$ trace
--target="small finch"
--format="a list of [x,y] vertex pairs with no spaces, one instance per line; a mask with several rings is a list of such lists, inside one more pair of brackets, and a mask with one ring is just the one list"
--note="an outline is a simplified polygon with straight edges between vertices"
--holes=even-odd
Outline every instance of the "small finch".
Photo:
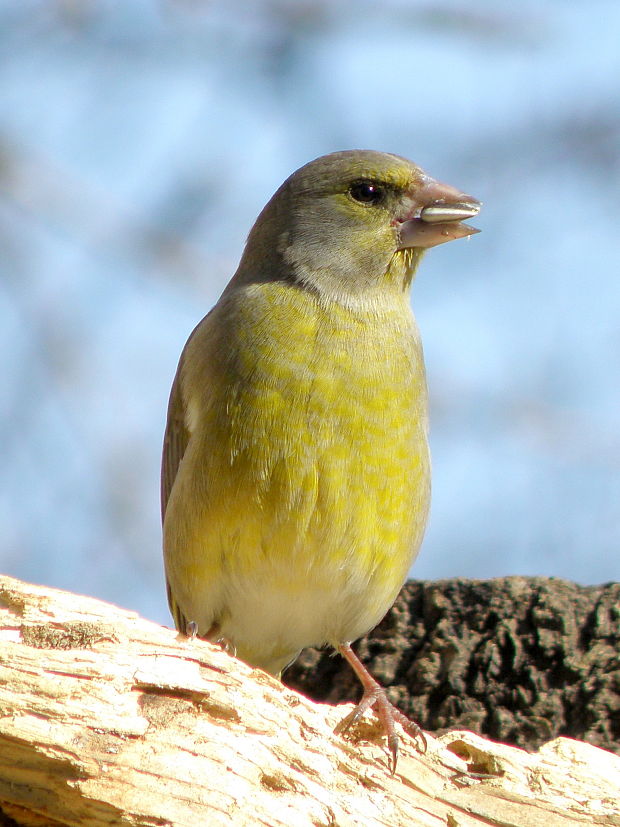
[[424,741],[418,727],[395,708],[349,645],[376,625],[392,605],[422,542],[429,507],[430,467],[427,437],[427,393],[421,342],[409,301],[410,285],[425,249],[478,231],[460,222],[479,213],[479,201],[435,180],[405,158],[373,151],[346,151],[315,159],[290,176],[268,202],[251,230],[238,269],[212,311],[197,325],[184,348],[171,391],[162,462],[162,500],[164,551],[169,603],[177,629],[224,645],[249,664],[279,676],[304,647],[330,645],[348,660],[363,685],[363,699],[338,728],[341,732],[372,707],[387,735],[393,772],[399,748],[395,720]]

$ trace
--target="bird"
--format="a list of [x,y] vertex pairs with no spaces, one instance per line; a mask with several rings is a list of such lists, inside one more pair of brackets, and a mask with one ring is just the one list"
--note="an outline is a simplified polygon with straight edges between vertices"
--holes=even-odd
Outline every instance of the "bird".
[[330,646],[353,667],[364,689],[360,703],[336,728],[343,733],[370,708],[377,716],[388,742],[390,767],[395,772],[399,741],[396,722],[427,744],[418,726],[390,703],[384,690],[361,662],[350,645],[378,624],[394,602],[422,542],[430,501],[430,462],[427,433],[427,391],[422,345],[408,295],[418,265],[426,249],[479,231],[463,221],[478,214],[480,201],[436,180],[407,158],[372,150],[348,150],[328,154],[307,163],[287,178],[262,210],[249,233],[239,266],[214,307],[193,330],[182,352],[170,394],[162,458],[161,493],[164,559],[168,601],[178,631],[216,642],[248,664],[279,677],[306,646]]

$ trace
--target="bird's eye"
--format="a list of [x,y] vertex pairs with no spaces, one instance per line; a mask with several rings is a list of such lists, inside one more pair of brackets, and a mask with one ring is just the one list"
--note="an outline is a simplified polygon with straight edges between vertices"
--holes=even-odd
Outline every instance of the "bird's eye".
[[385,194],[385,187],[380,184],[365,180],[353,183],[348,190],[352,198],[360,203],[369,204],[377,204],[384,200]]

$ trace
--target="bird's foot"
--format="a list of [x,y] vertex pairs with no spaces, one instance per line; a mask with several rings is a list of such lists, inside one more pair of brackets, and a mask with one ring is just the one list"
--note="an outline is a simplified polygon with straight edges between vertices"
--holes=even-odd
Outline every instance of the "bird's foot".
[[204,635],[198,635],[198,624],[194,621],[188,621],[185,626],[185,635],[190,641],[198,638],[209,641],[220,647],[223,651],[232,656],[236,656],[236,648],[232,642],[220,634],[220,628],[218,624],[213,624]]
[[371,676],[348,644],[339,645],[338,650],[353,668],[364,689],[362,698],[354,710],[341,721],[335,728],[335,733],[342,733],[358,722],[367,710],[373,709],[387,738],[388,746],[391,756],[390,768],[391,774],[395,773],[399,749],[399,738],[396,728],[396,723],[400,724],[404,730],[421,744],[418,748],[423,754],[427,748],[427,741],[420,727],[392,704],[388,699],[385,689]]
[[368,709],[373,709],[387,738],[388,748],[391,754],[390,767],[390,773],[395,773],[399,751],[399,736],[396,729],[396,723],[400,724],[407,733],[421,743],[420,751],[425,753],[427,746],[427,741],[420,727],[392,704],[388,699],[385,691],[379,684],[371,689],[365,689],[361,700],[352,712],[343,719],[335,728],[336,733],[346,732],[349,728],[357,723]]
[[204,636],[204,639],[219,646],[226,653],[234,657],[236,656],[236,646],[229,639],[222,635],[219,623],[213,623]]
[[214,623],[204,635],[198,635],[198,624],[194,621],[188,621],[185,626],[185,634],[188,639],[192,640],[199,637],[217,645],[225,652],[230,655],[236,656],[236,646],[229,640],[221,635],[219,624]]

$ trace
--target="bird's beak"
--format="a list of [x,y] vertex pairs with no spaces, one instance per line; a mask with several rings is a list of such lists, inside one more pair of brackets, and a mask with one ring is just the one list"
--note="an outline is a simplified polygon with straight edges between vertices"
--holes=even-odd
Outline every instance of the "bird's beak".
[[403,220],[397,222],[398,242],[398,250],[417,247],[426,248],[436,246],[445,242],[469,236],[481,231],[463,223],[462,220],[476,216],[481,208],[481,202],[474,198],[450,186],[424,176],[422,185],[416,187],[414,192],[406,200],[406,214]]

